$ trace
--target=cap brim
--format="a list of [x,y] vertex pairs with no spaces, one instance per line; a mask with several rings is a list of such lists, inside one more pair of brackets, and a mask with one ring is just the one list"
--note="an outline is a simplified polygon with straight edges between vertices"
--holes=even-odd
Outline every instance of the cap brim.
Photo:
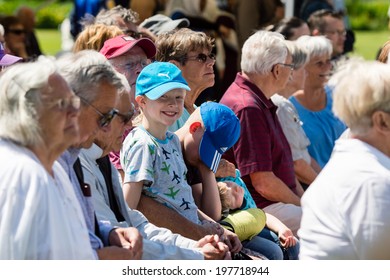
[[5,54],[0,60],[0,66],[8,66],[13,64],[23,59],[20,57],[15,56],[7,54]]
[[148,58],[152,58],[156,55],[157,50],[154,44],[150,39],[146,38],[141,38],[139,39],[135,39],[129,43],[124,45],[124,46],[115,50],[114,52],[110,53],[103,53],[106,57],[108,59],[114,58],[120,56],[124,54],[130,50],[135,46],[139,46],[145,53],[147,57]]
[[143,49],[148,59],[155,57],[157,50],[153,41],[147,38],[140,38],[135,45],[137,45]]
[[157,32],[157,36],[158,35],[165,32],[169,32],[177,28],[179,28],[188,27],[190,23],[188,19],[182,18],[184,19],[179,19],[170,21],[165,23],[161,25],[159,29],[161,29]]
[[217,171],[222,155],[214,146],[206,130],[205,132],[200,143],[199,150],[200,157],[204,164],[211,170],[215,173]]
[[167,92],[171,90],[180,88],[189,91],[190,89],[188,86],[182,83],[176,82],[169,82],[156,87],[157,88],[154,88],[150,91],[145,94],[149,99],[154,100],[158,99],[159,98]]

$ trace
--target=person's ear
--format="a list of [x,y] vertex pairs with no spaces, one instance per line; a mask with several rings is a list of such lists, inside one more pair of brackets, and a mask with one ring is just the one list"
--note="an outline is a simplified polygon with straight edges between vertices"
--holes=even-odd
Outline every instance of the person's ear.
[[276,80],[277,80],[279,76],[280,72],[279,66],[280,65],[277,64],[273,65],[273,66],[271,71],[273,76]]
[[145,106],[146,100],[145,96],[141,95],[139,95],[135,97],[136,102],[138,103],[139,107],[143,108],[144,104]]
[[182,66],[180,62],[176,60],[169,60],[169,62],[173,64],[179,68],[180,69],[181,69],[181,65]]
[[193,122],[190,126],[189,131],[192,135],[193,134],[202,126],[200,122]]
[[374,128],[375,127],[380,131],[385,132],[389,132],[390,130],[390,114],[382,111],[376,111],[372,116],[372,120]]
[[318,36],[323,34],[317,29],[313,29],[312,32],[313,33],[310,35],[314,36]]

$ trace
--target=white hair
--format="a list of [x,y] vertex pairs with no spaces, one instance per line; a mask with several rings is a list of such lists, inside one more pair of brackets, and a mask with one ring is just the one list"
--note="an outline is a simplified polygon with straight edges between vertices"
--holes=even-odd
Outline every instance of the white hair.
[[23,146],[35,146],[42,142],[41,134],[41,130],[38,119],[39,118],[38,111],[41,105],[41,96],[42,90],[48,86],[48,81],[49,77],[57,72],[57,68],[53,60],[42,56],[36,62],[22,63],[16,64],[7,68],[0,77],[0,137],[6,139],[16,142]]
[[266,74],[271,71],[274,65],[280,63],[284,63],[288,55],[288,50],[286,46],[284,37],[279,33],[267,31],[260,30],[248,38],[245,42],[242,49],[241,68],[243,72],[250,73]]
[[88,102],[92,102],[97,98],[96,93],[102,83],[107,83],[113,86],[119,90],[120,90],[124,87],[122,80],[118,75],[119,74],[107,60],[105,56],[94,50],[83,50],[76,53],[70,53],[60,57],[57,62],[61,74],[69,84],[75,94],[79,96]]
[[353,134],[363,136],[372,126],[372,114],[377,111],[384,111],[390,114],[390,66],[376,61],[364,61],[360,59],[352,59],[340,66],[330,80],[329,84],[334,87],[333,98],[333,110],[336,115],[347,124]]
[[333,49],[332,44],[330,40],[323,36],[315,36],[303,35],[296,40],[297,44],[306,50],[307,53],[310,58],[326,55],[330,57],[332,53]]

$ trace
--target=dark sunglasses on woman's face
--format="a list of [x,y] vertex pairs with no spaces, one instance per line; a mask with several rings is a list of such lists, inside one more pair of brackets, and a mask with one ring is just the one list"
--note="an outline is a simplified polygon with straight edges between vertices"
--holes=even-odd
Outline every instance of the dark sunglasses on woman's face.
[[8,32],[11,33],[16,34],[14,35],[19,35],[26,34],[26,31],[22,29],[9,29]]
[[101,128],[106,127],[110,124],[114,117],[118,114],[118,110],[114,108],[109,111],[109,112],[104,114],[101,112],[94,106],[84,99],[85,98],[80,97],[81,100],[86,104],[92,108],[93,108],[96,113],[102,117],[98,120],[99,127]]
[[194,56],[190,56],[185,59],[188,60],[195,60],[201,63],[206,63],[208,60],[209,59],[213,61],[215,61],[215,54],[211,53],[212,54],[207,55],[203,53],[199,53],[198,55]]

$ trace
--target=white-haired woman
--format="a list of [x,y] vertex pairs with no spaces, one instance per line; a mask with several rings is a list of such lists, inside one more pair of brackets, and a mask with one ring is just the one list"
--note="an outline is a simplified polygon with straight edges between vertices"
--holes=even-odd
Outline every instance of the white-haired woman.
[[301,36],[296,42],[305,48],[309,55],[309,61],[305,67],[307,74],[303,89],[295,93],[290,100],[297,109],[299,116],[303,123],[303,128],[311,143],[308,149],[311,156],[317,161],[322,169],[328,161],[332,152],[335,140],[338,139],[346,128],[345,124],[336,117],[334,115],[332,111],[332,89],[326,85],[331,73],[331,62],[332,46],[329,40],[321,36]]
[[333,109],[336,115],[346,123],[350,130],[350,138],[337,140],[331,159],[302,198],[303,216],[299,234],[301,242],[300,258],[317,259],[390,259],[390,103],[390,66],[378,62],[352,61],[343,66],[341,70],[334,75],[330,82],[335,85]]
[[71,184],[64,171],[55,160],[79,137],[77,120],[80,104],[80,98],[76,97],[63,78],[58,73],[55,64],[47,58],[41,58],[36,62],[14,65],[8,68],[0,77],[0,228],[0,259],[93,259],[94,257],[89,241],[87,228],[78,202],[73,191]]

